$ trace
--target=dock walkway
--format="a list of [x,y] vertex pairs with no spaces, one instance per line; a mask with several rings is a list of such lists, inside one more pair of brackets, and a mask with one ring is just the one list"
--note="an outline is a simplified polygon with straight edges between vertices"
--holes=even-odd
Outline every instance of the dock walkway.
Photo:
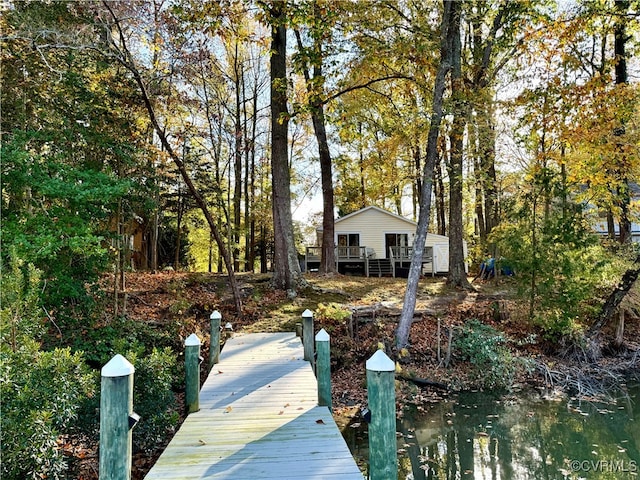
[[303,349],[300,339],[293,333],[261,333],[257,334],[238,334],[227,341],[220,355],[220,362],[214,366],[200,393],[200,410],[189,415],[144,480],[215,479],[318,479],[363,480],[363,476],[356,464],[328,408],[317,406],[317,382],[309,362],[303,360]]

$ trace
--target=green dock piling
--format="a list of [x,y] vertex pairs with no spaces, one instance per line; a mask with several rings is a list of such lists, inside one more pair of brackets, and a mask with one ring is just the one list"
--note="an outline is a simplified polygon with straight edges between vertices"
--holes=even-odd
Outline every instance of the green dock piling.
[[219,311],[216,310],[211,313],[210,318],[210,341],[209,364],[209,369],[210,371],[214,368],[212,367],[219,362],[220,348],[220,329],[222,316]]
[[369,427],[369,464],[370,480],[386,480],[398,478],[398,470],[396,436],[395,380],[395,364],[382,350],[378,350],[366,363],[368,399],[371,416],[371,421]]
[[185,398],[187,414],[199,411],[200,370],[200,350],[201,342],[199,338],[196,334],[191,334],[185,341],[185,369],[186,385]]
[[316,376],[318,384],[318,405],[323,406],[327,406],[331,412],[332,410],[331,383],[330,352],[330,335],[322,328],[315,337],[315,342],[317,355],[316,368]]
[[313,341],[314,337],[313,312],[307,309],[302,313],[303,325],[303,337],[304,355],[304,359],[310,362],[313,368],[314,366],[314,345]]
[[100,420],[99,480],[131,480],[132,451],[132,427],[129,419],[133,414],[133,387],[135,367],[122,356],[117,354],[101,369]]

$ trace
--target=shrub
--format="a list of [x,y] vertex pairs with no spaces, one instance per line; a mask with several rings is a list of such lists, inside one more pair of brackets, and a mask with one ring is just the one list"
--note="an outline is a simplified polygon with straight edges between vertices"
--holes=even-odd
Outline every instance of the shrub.
[[95,378],[84,363],[82,353],[73,353],[68,349],[57,349],[48,352],[42,351],[37,340],[44,331],[39,306],[39,283],[40,273],[31,265],[26,265],[13,255],[12,261],[5,270],[3,277],[0,341],[0,393],[2,400],[1,432],[2,456],[1,477],[5,479],[46,478],[53,479],[64,478],[66,464],[56,442],[61,430],[77,420],[80,409],[84,402],[94,394]]
[[520,364],[505,345],[506,341],[505,337],[492,327],[475,319],[467,322],[461,329],[453,342],[453,348],[459,355],[461,360],[471,362],[471,379],[475,381],[480,388],[510,388],[515,383],[515,377]]
[[179,343],[179,334],[175,325],[170,327],[176,331],[167,331],[159,329],[155,329],[151,326],[131,321],[124,317],[118,317],[105,325],[83,330],[75,337],[72,345],[73,351],[84,351],[86,360],[93,368],[100,368],[110,360],[115,354],[119,353],[127,357],[129,351],[141,356],[150,349],[151,345],[161,348],[168,347],[177,347]]
[[546,337],[553,339],[578,336],[581,330],[581,321],[590,318],[594,313],[593,293],[606,282],[610,256],[578,215],[564,216],[552,216],[535,228],[526,220],[501,225],[494,230],[491,238],[499,247],[501,254],[508,258],[516,273],[515,280],[519,288],[519,295],[528,301],[530,320],[544,330]]
[[39,339],[45,331],[44,325],[40,320],[39,291],[40,279],[40,272],[32,265],[25,265],[23,261],[17,258],[14,251],[11,256],[12,260],[7,267],[3,269],[2,287],[0,291],[0,339],[3,345],[15,350],[20,339],[23,338]]
[[56,479],[65,477],[66,463],[55,441],[63,429],[76,420],[83,401],[94,394],[95,378],[84,363],[81,353],[71,353],[69,349],[59,349],[49,352],[42,352],[35,341],[23,338],[15,351],[3,347],[1,351],[2,377],[0,386],[2,397],[1,441],[3,453],[1,475],[3,479],[44,478]]
[[175,395],[172,388],[174,381],[177,377],[177,368],[176,356],[170,348],[158,349],[154,348],[149,355],[141,356],[131,352],[127,353],[129,361],[135,366],[134,383],[134,409],[141,417],[141,421],[133,431],[133,439],[134,447],[147,453],[153,452],[167,435],[175,429],[179,419]]
[[315,312],[316,319],[324,325],[328,326],[343,325],[345,321],[349,318],[351,314],[350,310],[339,304],[335,303],[329,303],[327,304],[319,303]]
[[323,328],[331,337],[332,350],[331,354],[332,368],[336,369],[348,366],[354,362],[354,353],[358,350],[358,346],[349,333],[349,328],[347,322],[351,315],[351,311],[342,305],[335,303],[331,303],[325,304],[319,303],[315,311],[315,316],[317,323],[317,328]]

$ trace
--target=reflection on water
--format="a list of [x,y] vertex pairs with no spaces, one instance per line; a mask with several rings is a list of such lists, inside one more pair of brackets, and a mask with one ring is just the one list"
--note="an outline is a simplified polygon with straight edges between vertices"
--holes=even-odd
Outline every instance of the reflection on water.
[[[412,418],[406,417],[398,423],[399,479],[428,480],[480,479],[495,480],[616,479],[640,479],[640,384],[629,388],[627,397],[618,399],[617,404],[604,404],[564,398],[554,401],[532,397],[506,400],[484,393],[465,393],[438,404],[424,417]],[[365,425],[358,428],[346,428],[345,436],[353,454],[366,465],[368,454],[368,442]]]

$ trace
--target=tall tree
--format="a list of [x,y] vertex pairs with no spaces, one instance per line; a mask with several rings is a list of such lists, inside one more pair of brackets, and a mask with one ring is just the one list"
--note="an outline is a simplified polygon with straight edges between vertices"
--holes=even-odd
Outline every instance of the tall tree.
[[472,289],[466,275],[463,241],[463,157],[466,111],[464,99],[465,94],[462,73],[462,48],[460,34],[460,21],[461,9],[452,9],[450,23],[451,49],[450,53],[451,67],[451,80],[452,119],[449,138],[450,150],[448,170],[449,179],[449,271],[446,284],[467,289]]
[[459,14],[460,2],[453,0],[444,0],[440,32],[440,59],[434,85],[431,118],[428,135],[426,159],[423,174],[422,191],[417,229],[413,245],[413,250],[401,316],[396,333],[396,346],[399,350],[408,346],[410,329],[414,313],[418,283],[421,274],[423,250],[425,245],[430,216],[433,174],[438,156],[437,148],[440,126],[443,114],[443,101],[446,84],[446,78],[451,69],[453,44],[459,32],[455,27],[455,16]]
[[[334,223],[334,197],[332,160],[327,136],[324,106],[323,45],[328,35],[326,21],[322,14],[322,9],[317,0],[313,0],[312,9],[310,35],[312,39],[312,46],[308,48],[304,47],[299,28],[295,32],[301,61],[301,65],[309,98],[308,102],[315,135],[317,143],[321,174],[323,209],[322,236],[320,273],[331,273],[336,271]],[[313,75],[311,75],[309,64],[313,70]]]
[[[626,30],[627,21],[626,17],[630,6],[630,0],[615,0],[614,52],[615,76],[615,85],[623,88],[628,83],[626,46],[629,39]],[[628,170],[624,153],[622,153],[622,164],[619,169],[620,180],[617,189],[617,201],[620,213],[619,232],[619,243],[631,243],[631,231],[630,208],[631,199],[628,174]],[[625,126],[623,122],[614,132],[615,137],[622,137],[625,132]],[[619,145],[617,150],[622,150],[622,145]]]
[[271,77],[271,157],[274,233],[274,268],[273,285],[277,288],[295,292],[303,280],[294,240],[291,207],[291,182],[288,152],[288,136],[289,114],[287,104],[287,34],[287,10],[286,2],[276,0],[266,7],[272,34],[271,39],[270,73]]

